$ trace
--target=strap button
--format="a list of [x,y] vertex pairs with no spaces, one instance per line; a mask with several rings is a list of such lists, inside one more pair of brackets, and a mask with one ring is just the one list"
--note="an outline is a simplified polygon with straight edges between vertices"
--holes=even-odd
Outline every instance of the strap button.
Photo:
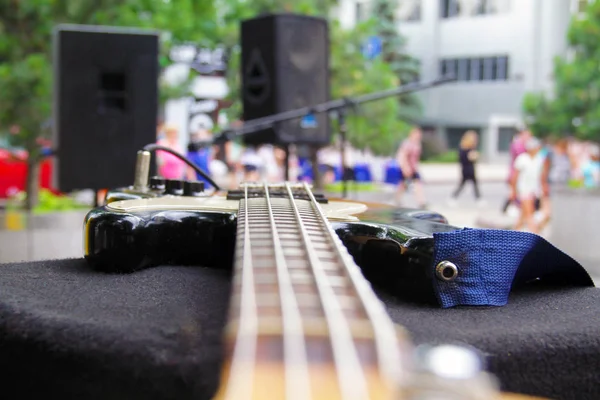
[[442,261],[438,263],[435,269],[435,273],[436,277],[440,280],[447,281],[451,281],[455,280],[458,276],[458,267],[454,263],[447,261]]

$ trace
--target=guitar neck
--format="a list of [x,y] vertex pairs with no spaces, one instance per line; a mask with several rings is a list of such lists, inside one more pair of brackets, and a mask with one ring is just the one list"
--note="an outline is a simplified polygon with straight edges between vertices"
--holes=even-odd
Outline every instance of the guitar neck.
[[216,399],[324,399],[398,399],[398,384],[403,375],[402,348],[406,343],[347,251],[332,229],[308,186],[288,183],[281,185],[243,185],[244,197],[240,202],[236,243],[233,288],[229,317],[225,336],[226,354],[222,381]]

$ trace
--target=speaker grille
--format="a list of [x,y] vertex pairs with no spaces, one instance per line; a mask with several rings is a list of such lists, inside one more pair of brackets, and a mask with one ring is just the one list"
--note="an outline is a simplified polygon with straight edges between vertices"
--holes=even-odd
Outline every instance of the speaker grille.
[[259,106],[264,103],[271,94],[271,80],[260,49],[254,48],[251,52],[249,59],[244,71],[244,97],[248,102]]
[[133,179],[137,151],[146,144],[156,141],[156,127],[158,107],[158,34],[154,32],[80,25],[59,25],[54,33],[54,73],[55,77],[54,126],[54,145],[58,148],[54,171],[54,186],[63,191],[109,188],[130,185]]
[[[251,120],[286,111],[318,104],[329,100],[329,48],[327,23],[325,19],[292,14],[271,14],[242,22],[242,71],[244,110],[244,120]],[[330,139],[330,125],[326,114],[316,116],[316,126],[303,124],[301,118],[278,124],[273,128],[250,135],[244,139],[247,144],[271,143],[276,144],[327,144]]]

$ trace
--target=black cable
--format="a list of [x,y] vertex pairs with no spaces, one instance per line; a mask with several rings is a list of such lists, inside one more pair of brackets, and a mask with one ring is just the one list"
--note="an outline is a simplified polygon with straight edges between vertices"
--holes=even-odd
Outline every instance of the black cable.
[[158,150],[164,151],[169,153],[177,157],[183,161],[209,182],[209,184],[213,186],[217,192],[221,190],[221,189],[212,179],[209,175],[194,163],[186,157],[178,152],[167,147],[155,144],[149,144],[143,147],[144,151],[154,152]]

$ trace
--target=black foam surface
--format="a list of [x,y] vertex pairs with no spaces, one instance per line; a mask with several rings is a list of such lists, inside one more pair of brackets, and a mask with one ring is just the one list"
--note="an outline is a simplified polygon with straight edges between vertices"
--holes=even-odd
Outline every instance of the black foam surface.
[[[163,266],[125,275],[109,275],[91,271],[82,259],[0,265],[0,370],[3,398],[55,397],[69,399],[197,399],[210,398],[217,386],[221,363],[221,335],[228,307],[230,277],[227,271],[203,268]],[[474,346],[486,354],[490,370],[498,376],[504,390],[559,399],[600,399],[600,290],[593,288],[558,289],[533,287],[512,293],[508,306],[447,309],[401,302],[384,293],[379,293],[394,321],[405,326],[416,343],[460,342]]]

